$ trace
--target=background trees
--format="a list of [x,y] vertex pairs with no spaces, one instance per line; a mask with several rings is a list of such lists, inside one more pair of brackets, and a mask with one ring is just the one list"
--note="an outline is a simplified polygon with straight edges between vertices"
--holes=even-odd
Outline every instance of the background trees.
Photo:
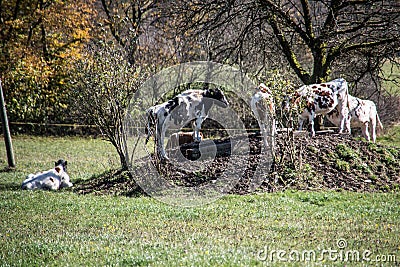
[[91,37],[90,33],[91,25],[89,19],[95,11],[91,7],[90,0],[74,0],[58,1],[9,0],[0,2],[0,77],[4,83],[4,88],[11,121],[48,122],[68,119],[66,111],[70,101],[70,96],[68,88],[68,78],[73,69],[73,63],[81,57],[82,45]]
[[[175,9],[175,13],[181,14],[180,29],[190,35],[193,39],[202,40],[202,45],[210,60],[236,65],[255,76],[257,80],[266,80],[269,75],[265,70],[278,69],[290,80],[299,85],[324,81],[338,77],[344,77],[351,83],[350,92],[357,96],[377,101],[381,110],[392,109],[398,99],[392,97],[381,85],[383,80],[390,79],[392,87],[399,87],[400,81],[398,76],[388,70],[391,66],[399,64],[398,57],[400,50],[400,3],[391,1],[352,1],[332,0],[326,1],[286,0],[226,1],[222,0],[190,1],[183,0]],[[400,113],[397,108],[394,112],[399,117]]]
[[347,1],[337,0],[323,1],[289,0],[226,1],[220,0],[208,0],[206,1],[186,1],[175,9],[184,16],[181,21],[184,31],[195,29],[195,34],[204,36],[209,53],[215,60],[228,60],[252,71],[256,71],[266,66],[270,68],[281,68],[288,65],[302,83],[320,82],[343,71],[343,65],[347,71],[354,61],[363,61],[354,72],[360,76],[365,72],[371,72],[382,66],[376,63],[389,58],[400,52],[400,4],[392,1]]
[[[78,71],[75,63],[87,56],[88,43],[102,42],[124,52],[124,58],[135,71],[139,66],[141,72],[153,73],[163,67],[182,62],[197,60],[209,60],[237,66],[260,82],[270,79],[271,70],[278,71],[288,80],[297,85],[322,81],[340,76],[351,82],[351,92],[357,96],[377,101],[381,110],[394,109],[398,97],[393,95],[400,84],[400,77],[394,74],[400,70],[394,66],[399,65],[398,57],[400,50],[400,5],[398,1],[378,0],[357,1],[327,0],[319,1],[297,0],[196,0],[165,1],[149,0],[80,0],[76,1],[22,0],[0,1],[0,73],[4,86],[11,121],[63,122],[72,120],[70,107],[74,99],[70,80]],[[400,116],[398,112],[388,112],[392,121]],[[85,116],[74,116],[82,121]]]

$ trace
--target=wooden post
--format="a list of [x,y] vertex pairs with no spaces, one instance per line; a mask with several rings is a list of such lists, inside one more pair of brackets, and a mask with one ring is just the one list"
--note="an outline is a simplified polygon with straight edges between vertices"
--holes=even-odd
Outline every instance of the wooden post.
[[6,113],[6,109],[3,92],[2,85],[0,79],[0,110],[1,120],[3,131],[5,143],[7,154],[8,164],[9,168],[15,168],[15,163],[13,151],[12,142],[9,128],[7,115]]

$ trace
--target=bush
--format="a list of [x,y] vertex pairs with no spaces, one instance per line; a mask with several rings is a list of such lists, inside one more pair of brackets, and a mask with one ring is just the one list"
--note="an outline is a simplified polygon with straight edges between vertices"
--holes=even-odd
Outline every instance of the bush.
[[123,50],[111,44],[106,44],[102,42],[96,42],[89,47],[87,55],[76,65],[77,71],[74,80],[74,97],[75,101],[74,106],[80,112],[76,114],[82,117],[78,119],[88,123],[94,123],[105,137],[111,142],[119,154],[122,168],[127,169],[127,164],[126,160],[127,150],[125,146],[125,135],[123,126],[125,117],[126,110],[133,95],[139,86],[142,78],[141,70],[130,65],[126,59],[127,58]]

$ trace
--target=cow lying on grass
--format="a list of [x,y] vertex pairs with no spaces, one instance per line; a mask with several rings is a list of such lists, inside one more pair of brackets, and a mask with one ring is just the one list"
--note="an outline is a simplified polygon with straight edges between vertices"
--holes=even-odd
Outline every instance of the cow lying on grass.
[[[264,145],[267,149],[268,145],[274,146],[273,141],[276,132],[275,121],[275,107],[273,98],[272,93],[268,87],[262,82],[259,86],[258,90],[252,97],[250,104],[252,110],[259,125],[261,132],[263,136]],[[272,144],[269,144],[267,140],[270,138],[272,138]]]
[[54,163],[56,167],[47,171],[41,172],[34,174],[29,174],[26,179],[22,182],[21,188],[31,190],[37,189],[52,190],[57,190],[66,187],[71,187],[74,185],[70,182],[70,178],[67,172],[67,161],[61,159]]
[[191,121],[195,120],[193,125],[194,127],[195,141],[201,142],[200,131],[202,122],[207,118],[209,111],[214,104],[221,107],[226,108],[228,103],[223,92],[219,89],[209,89],[205,90],[189,90],[185,91],[166,102],[152,107],[147,110],[147,132],[146,145],[151,135],[154,135],[156,144],[157,155],[162,159],[167,159],[164,147],[165,132],[170,126],[182,127]]
[[[383,130],[383,126],[380,120],[378,115],[376,106],[374,102],[369,100],[363,100],[359,98],[349,95],[349,118],[346,123],[346,128],[349,133],[351,133],[351,128],[361,128],[362,132],[362,136],[368,141],[371,141],[371,137],[374,144],[376,141],[376,126],[378,125],[381,130]],[[340,111],[336,108],[326,115],[327,119],[331,122],[336,126],[338,126],[340,122]]]
[[339,111],[339,133],[342,133],[347,122],[349,113],[348,104],[348,86],[346,80],[339,78],[326,83],[305,85],[296,90],[293,98],[289,100],[291,104],[298,105],[302,101],[304,101],[305,106],[299,115],[299,130],[302,130],[303,124],[306,119],[308,119],[311,126],[311,136],[315,136],[314,124],[314,120],[317,115],[326,115],[337,107]]

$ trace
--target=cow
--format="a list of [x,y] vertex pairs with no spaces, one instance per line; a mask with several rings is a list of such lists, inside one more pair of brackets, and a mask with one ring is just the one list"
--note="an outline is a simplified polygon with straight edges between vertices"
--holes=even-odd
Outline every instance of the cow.
[[337,107],[339,111],[339,133],[343,133],[346,124],[348,119],[349,110],[348,105],[348,88],[347,81],[342,78],[338,78],[329,82],[318,84],[304,85],[295,91],[294,96],[289,101],[297,106],[302,101],[304,101],[305,107],[299,115],[299,131],[301,131],[305,120],[308,119],[311,126],[311,136],[315,137],[314,120],[317,115],[326,115]]
[[258,90],[252,97],[250,103],[251,109],[256,118],[263,136],[263,140],[265,148],[267,148],[269,144],[268,143],[268,139],[271,138],[272,142],[270,147],[274,148],[274,137],[276,133],[275,116],[275,108],[274,101],[272,93],[268,87],[263,83],[258,86]]
[[70,182],[70,178],[67,172],[67,161],[61,159],[55,162],[55,168],[45,171],[33,174],[29,174],[23,182],[21,186],[22,189],[32,190],[36,189],[53,190],[57,190],[66,187],[71,187],[74,185]]
[[214,104],[223,108],[228,107],[228,102],[222,90],[218,89],[208,89],[206,90],[187,90],[174,97],[167,102],[150,107],[146,112],[147,120],[147,135],[145,143],[146,145],[151,135],[154,135],[156,146],[157,155],[163,160],[168,158],[165,153],[164,144],[165,133],[168,128],[172,126],[182,127],[189,122],[194,120],[193,126],[195,135],[195,141],[199,142],[201,141],[200,132],[202,122],[207,118],[209,111]]
[[[173,149],[184,144],[186,144],[194,142],[196,140],[195,137],[195,133],[193,132],[177,132],[179,133],[175,133],[171,134],[170,138],[167,144],[167,148],[169,149]],[[203,139],[203,135],[200,131],[200,140],[202,140]]]
[[[378,125],[381,130],[383,130],[383,126],[378,115],[376,106],[374,102],[369,100],[365,100],[349,95],[349,117],[346,124],[347,131],[351,134],[351,128],[361,128],[363,137],[368,141],[369,141],[376,142],[376,126]],[[340,111],[336,108],[326,115],[327,119],[331,122],[336,126],[338,126],[340,122]]]

